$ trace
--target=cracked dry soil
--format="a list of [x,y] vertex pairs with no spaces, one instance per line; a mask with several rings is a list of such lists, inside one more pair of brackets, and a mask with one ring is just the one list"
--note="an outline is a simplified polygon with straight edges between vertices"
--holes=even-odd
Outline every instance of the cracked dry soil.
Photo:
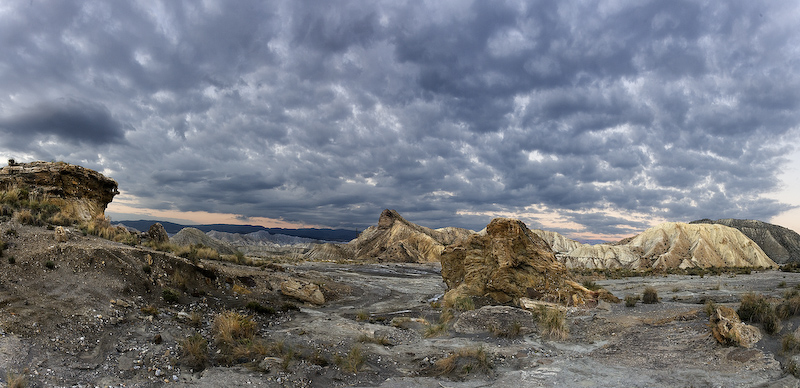
[[[773,271],[734,276],[675,276],[596,281],[620,298],[652,286],[658,290],[662,303],[627,308],[622,304],[601,304],[595,309],[570,309],[566,316],[570,334],[567,340],[549,340],[534,327],[524,327],[519,336],[497,337],[487,329],[458,333],[453,327],[460,313],[438,335],[426,337],[442,312],[435,302],[445,291],[438,264],[345,264],[309,262],[251,267],[216,261],[192,262],[142,247],[130,247],[72,231],[67,243],[56,243],[52,230],[0,222],[0,237],[9,244],[0,261],[0,383],[12,376],[24,376],[29,387],[160,387],[208,387],[229,386],[302,387],[356,386],[367,387],[567,387],[681,387],[800,386],[795,378],[783,372],[776,345],[780,337],[767,335],[752,349],[721,346],[711,337],[701,302],[708,299],[735,307],[741,294],[750,290],[776,296],[800,282],[800,275]],[[228,367],[215,359],[218,350],[212,341],[211,326],[216,315],[229,309],[250,315],[258,327],[257,337],[272,345],[272,352],[256,359],[240,359]],[[323,306],[308,305],[280,294],[280,283],[292,277],[319,284],[327,300]],[[198,372],[182,363],[180,341],[196,332],[209,340],[210,365]],[[435,362],[464,349],[481,350],[488,367],[470,369],[468,364],[445,376],[437,373]],[[276,310],[269,314],[253,313],[244,306],[253,301]],[[165,302],[163,288],[177,290],[178,301]],[[797,323],[786,322],[782,334],[795,330]],[[362,357],[350,357],[356,348]]]

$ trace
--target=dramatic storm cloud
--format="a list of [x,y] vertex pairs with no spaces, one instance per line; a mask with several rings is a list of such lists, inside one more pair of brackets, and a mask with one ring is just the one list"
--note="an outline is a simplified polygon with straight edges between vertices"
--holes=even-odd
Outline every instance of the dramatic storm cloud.
[[666,2],[620,1],[535,2],[527,1],[257,1],[185,2],[29,1],[0,4],[0,154],[19,160],[62,160],[102,171],[119,181],[125,212],[226,213],[246,222],[265,218],[306,225],[361,228],[375,223],[382,208],[394,208],[410,220],[431,227],[456,226],[480,229],[494,216],[508,216],[573,236],[625,236],[662,221],[688,221],[701,218],[749,218],[767,221],[799,204],[769,195],[780,190],[800,133],[800,8],[795,1]]

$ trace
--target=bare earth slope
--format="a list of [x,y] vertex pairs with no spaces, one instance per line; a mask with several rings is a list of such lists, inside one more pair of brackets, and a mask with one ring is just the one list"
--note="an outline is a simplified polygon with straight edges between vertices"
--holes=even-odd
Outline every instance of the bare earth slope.
[[702,223],[711,224],[720,224],[735,228],[739,230],[759,245],[766,254],[774,261],[780,264],[800,262],[800,234],[790,229],[777,225],[755,220],[731,219],[722,219],[714,221],[708,219],[704,219],[690,222],[693,224],[698,224]]

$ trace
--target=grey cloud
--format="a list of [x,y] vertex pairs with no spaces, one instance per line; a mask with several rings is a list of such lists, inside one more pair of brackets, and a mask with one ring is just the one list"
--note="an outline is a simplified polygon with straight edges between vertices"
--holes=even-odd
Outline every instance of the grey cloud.
[[26,109],[23,112],[6,117],[0,119],[0,129],[10,136],[25,138],[33,138],[39,136],[55,136],[62,141],[93,144],[118,143],[124,142],[125,132],[122,125],[113,118],[111,113],[103,104],[80,100],[75,98],[63,98],[59,100],[41,103]]

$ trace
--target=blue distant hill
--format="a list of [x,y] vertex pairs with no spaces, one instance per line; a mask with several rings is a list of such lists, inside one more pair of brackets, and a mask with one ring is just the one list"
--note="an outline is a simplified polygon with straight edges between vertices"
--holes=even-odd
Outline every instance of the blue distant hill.
[[213,230],[230,233],[246,234],[261,231],[266,231],[272,234],[278,234],[329,241],[343,242],[347,242],[357,237],[359,232],[355,230],[339,229],[328,229],[306,228],[297,229],[275,228],[267,228],[262,226],[248,225],[214,224],[192,225],[183,225],[167,221],[147,220],[127,220],[115,222],[115,224],[121,224],[142,231],[146,231],[155,223],[161,223],[167,232],[167,233],[172,234],[178,233],[183,228],[190,227],[198,229],[204,232],[208,232]]

